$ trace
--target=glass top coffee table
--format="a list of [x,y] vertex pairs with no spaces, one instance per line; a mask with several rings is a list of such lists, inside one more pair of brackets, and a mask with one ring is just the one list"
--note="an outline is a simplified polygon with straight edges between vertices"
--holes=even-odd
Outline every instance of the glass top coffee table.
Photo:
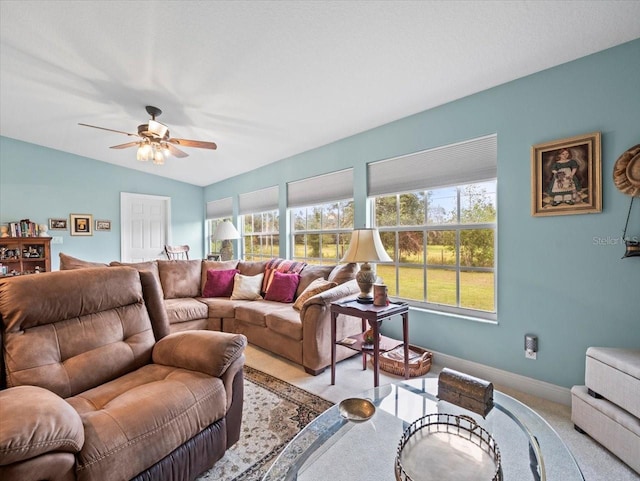
[[432,413],[446,413],[461,416],[470,416],[492,436],[500,450],[503,481],[585,481],[583,476],[571,452],[550,425],[529,407],[498,391],[494,391],[494,408],[484,417],[436,398],[438,378],[419,378],[377,387],[363,393],[360,397],[370,399],[376,407],[375,413],[368,421],[355,423],[341,417],[338,404],[327,410],[306,426],[285,448],[266,474],[262,481],[296,480],[301,481],[340,480],[395,480],[394,465],[399,443],[404,430],[417,419]]

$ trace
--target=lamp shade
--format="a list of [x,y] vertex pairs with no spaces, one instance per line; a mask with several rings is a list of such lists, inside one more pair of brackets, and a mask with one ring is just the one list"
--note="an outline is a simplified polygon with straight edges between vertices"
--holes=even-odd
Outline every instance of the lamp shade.
[[383,246],[378,230],[373,228],[364,228],[362,229],[357,229],[352,232],[351,240],[347,251],[341,261],[342,262],[356,263],[361,262],[391,262],[392,260],[388,255]]
[[241,237],[238,231],[230,221],[226,220],[217,225],[212,237],[215,240],[225,240],[238,239]]

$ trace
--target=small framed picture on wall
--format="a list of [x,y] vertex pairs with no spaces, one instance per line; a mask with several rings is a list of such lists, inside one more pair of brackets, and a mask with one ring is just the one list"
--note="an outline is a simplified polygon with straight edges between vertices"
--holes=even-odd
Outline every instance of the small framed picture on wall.
[[95,223],[95,230],[98,231],[110,231],[111,229],[111,221],[109,220],[96,220]]
[[71,234],[73,236],[93,236],[93,216],[89,214],[70,214]]
[[49,218],[49,220],[48,224],[49,230],[67,230],[68,228],[68,223],[67,219],[51,218]]

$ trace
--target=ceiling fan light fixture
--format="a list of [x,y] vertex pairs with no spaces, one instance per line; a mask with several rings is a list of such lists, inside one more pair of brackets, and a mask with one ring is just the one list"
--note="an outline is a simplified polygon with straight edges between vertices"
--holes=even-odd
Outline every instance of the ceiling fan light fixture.
[[154,157],[154,153],[152,148],[148,141],[140,142],[137,154],[137,160],[144,162],[150,160]]
[[156,144],[158,146],[153,149],[153,164],[156,165],[164,165],[165,161],[165,158],[161,149],[159,148],[160,146]]

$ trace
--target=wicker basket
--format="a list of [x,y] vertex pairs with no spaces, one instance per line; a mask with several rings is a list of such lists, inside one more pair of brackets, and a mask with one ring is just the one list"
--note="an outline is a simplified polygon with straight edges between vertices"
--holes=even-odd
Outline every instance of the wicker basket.
[[[429,372],[432,362],[432,353],[423,348],[417,346],[409,345],[410,354],[409,369],[409,377],[414,377],[421,376]],[[381,370],[400,376],[404,376],[404,347],[400,346],[392,350],[379,355],[379,366]],[[417,357],[411,358],[414,354]]]

